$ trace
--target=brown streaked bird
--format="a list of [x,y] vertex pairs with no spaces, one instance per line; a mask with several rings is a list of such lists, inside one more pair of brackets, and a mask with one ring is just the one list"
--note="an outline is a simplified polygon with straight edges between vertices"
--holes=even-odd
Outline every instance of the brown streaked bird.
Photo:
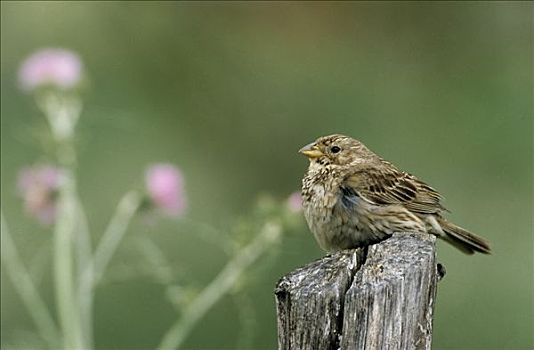
[[359,141],[343,135],[336,134],[319,138],[314,142],[302,148],[299,152],[308,157],[310,162],[308,170],[302,182],[303,209],[306,220],[318,243],[326,252],[366,246],[387,238],[395,232],[420,232],[433,234],[443,239],[468,255],[475,252],[490,253],[489,243],[484,239],[446,220],[442,215],[446,210],[441,204],[441,195],[431,187],[414,176],[400,170],[374,153]]

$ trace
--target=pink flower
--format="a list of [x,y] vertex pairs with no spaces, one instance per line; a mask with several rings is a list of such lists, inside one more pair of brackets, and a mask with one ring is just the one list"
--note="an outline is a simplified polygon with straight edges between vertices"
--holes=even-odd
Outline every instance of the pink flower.
[[23,62],[19,71],[19,82],[22,89],[26,91],[30,91],[36,88],[46,85],[51,85],[60,89],[67,89],[75,87],[81,81],[82,69],[82,64],[78,55],[71,51],[64,49],[57,49],[49,48],[40,50],[31,55]]
[[170,164],[159,163],[161,164],[155,164],[149,167],[146,172],[146,185],[150,198],[155,206],[167,215],[174,216],[179,216],[183,214],[186,208],[186,202],[183,177],[180,170],[176,167]]
[[302,200],[301,193],[297,191],[291,194],[288,198],[286,203],[288,208],[291,212],[297,213],[301,211],[302,211]]
[[18,190],[24,200],[24,206],[27,213],[35,218],[44,225],[49,225],[54,223],[56,216],[56,196],[63,178],[63,173],[60,169],[51,165],[35,165],[35,166],[22,169],[18,177]]

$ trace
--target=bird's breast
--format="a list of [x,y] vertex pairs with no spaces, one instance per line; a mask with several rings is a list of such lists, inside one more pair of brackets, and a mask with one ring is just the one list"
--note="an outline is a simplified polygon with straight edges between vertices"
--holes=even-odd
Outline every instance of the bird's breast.
[[327,180],[323,173],[322,176],[306,176],[303,180],[303,186],[302,191],[304,215],[310,229],[321,246],[325,248],[330,245],[326,241],[327,237],[326,232],[330,231],[332,223],[337,220],[334,216],[334,209],[338,201],[340,192],[339,187],[335,185],[335,182]]

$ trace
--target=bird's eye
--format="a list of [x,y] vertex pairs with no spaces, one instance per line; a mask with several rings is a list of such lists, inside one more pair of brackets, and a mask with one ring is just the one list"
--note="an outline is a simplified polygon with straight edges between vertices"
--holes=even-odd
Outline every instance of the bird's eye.
[[330,147],[332,148],[330,149],[332,153],[339,153],[337,152],[341,151],[340,147],[336,146],[332,146],[334,147]]

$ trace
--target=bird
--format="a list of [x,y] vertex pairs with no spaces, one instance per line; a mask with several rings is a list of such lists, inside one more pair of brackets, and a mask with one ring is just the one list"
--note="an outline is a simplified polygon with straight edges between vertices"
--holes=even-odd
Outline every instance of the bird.
[[309,227],[320,247],[328,252],[365,247],[388,238],[394,233],[413,232],[432,234],[446,241],[466,254],[480,253],[491,254],[490,242],[445,219],[444,214],[449,211],[441,204],[442,198],[439,192],[413,175],[398,169],[395,165],[383,159],[357,140],[341,134],[322,136],[298,151],[309,159],[309,167],[302,181],[302,205],[305,218]]

